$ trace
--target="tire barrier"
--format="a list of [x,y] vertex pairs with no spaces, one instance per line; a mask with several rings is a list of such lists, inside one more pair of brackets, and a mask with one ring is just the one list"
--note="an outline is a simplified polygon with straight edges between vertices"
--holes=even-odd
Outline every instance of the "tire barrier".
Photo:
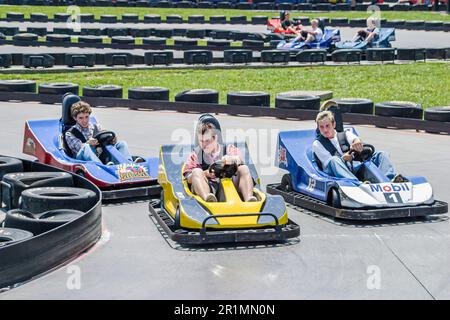
[[[2,176],[1,187],[1,199],[11,206],[6,213],[4,223],[5,227],[0,229],[0,283],[0,288],[6,288],[17,285],[36,277],[72,259],[96,243],[101,235],[101,194],[99,189],[89,181],[71,173],[66,173],[59,169],[32,161],[0,156],[0,171],[4,169],[6,162],[11,166],[8,171],[14,171]],[[65,201],[65,194],[76,194],[83,197],[84,201],[73,202],[70,195]],[[63,209],[72,206],[83,209],[78,211],[71,209]],[[18,208],[18,206],[25,206],[31,209]],[[56,187],[61,184],[70,186]],[[40,187],[44,185],[51,185],[51,187]]]
[[128,89],[128,98],[130,99],[134,99],[141,100],[139,99],[150,100],[158,100],[169,101],[169,89],[161,87],[133,87]]
[[102,29],[86,28],[82,28],[80,32],[80,35],[85,36],[99,36],[103,35],[103,31]]
[[38,40],[38,35],[30,33],[18,33],[20,34],[15,34],[13,37],[13,41],[17,42],[21,42],[36,41]]
[[28,92],[35,93],[36,91],[36,82],[31,80],[0,80],[0,92]]
[[275,108],[288,109],[300,109],[319,110],[320,106],[320,97],[314,95],[310,95],[300,94],[294,91],[286,92],[277,94],[275,100]]
[[166,45],[166,39],[164,38],[151,37],[147,38],[143,38],[142,40],[144,44],[157,45]]
[[238,105],[253,106],[270,107],[270,94],[264,92],[252,91],[243,91],[239,92],[231,92],[227,93],[227,105]]
[[19,167],[12,171],[13,173],[4,174],[0,179],[9,187],[9,192],[2,193],[2,200],[8,210],[19,207],[19,199],[23,191],[33,188],[44,187],[73,187],[74,184],[72,176],[68,173],[62,172],[22,172],[23,168]]
[[78,42],[81,43],[94,43],[101,44],[103,41],[103,37],[99,36],[95,36],[91,35],[92,36],[79,36],[78,38]]
[[313,49],[309,50],[305,50],[301,51],[297,54],[296,55],[296,60],[301,63],[320,63],[324,64],[327,59],[327,51],[323,49]]
[[373,101],[369,99],[351,98],[343,98],[339,99],[335,99],[335,100],[341,111],[341,112],[346,113],[373,114],[374,110],[374,105]]
[[65,64],[69,67],[75,67],[79,66],[88,67],[93,67],[95,63],[95,55],[93,54],[65,54]]
[[231,49],[229,50],[225,50],[224,53],[224,62],[227,63],[236,64],[245,63],[243,64],[251,63],[253,59],[253,54],[251,50],[241,49]]
[[47,15],[43,13],[31,13],[30,16],[30,21],[33,22],[48,22],[48,20],[49,20]]
[[6,175],[10,173],[23,171],[23,165],[22,161],[18,160],[18,159],[0,156],[0,181]]
[[0,67],[5,68],[9,68],[12,64],[12,55],[10,54],[0,54]]
[[145,53],[144,60],[146,65],[159,65],[157,64],[169,65],[173,63],[174,58],[173,51],[151,51]]
[[72,209],[85,212],[95,204],[97,200],[96,193],[88,189],[69,187],[40,187],[36,188],[28,189],[22,192],[21,197],[21,209],[29,211],[33,213],[41,213],[52,210],[59,209]]
[[[64,94],[69,92],[78,95],[79,87],[77,84],[69,83],[42,83],[44,84],[39,84],[38,89],[38,93],[42,94],[46,94],[59,95],[61,98],[61,103]],[[47,103],[52,103],[53,101],[51,100]],[[43,102],[46,103],[45,99]]]
[[206,50],[186,50],[188,51],[184,51],[183,55],[184,59],[184,63],[189,64],[205,64],[203,65],[211,64],[213,60],[213,56],[212,51]]
[[[267,108],[257,108],[249,106],[246,102],[235,105],[211,103],[203,103],[191,102],[188,104],[184,103],[165,101],[159,101],[155,100],[151,101],[143,100],[100,97],[100,93],[94,97],[84,96],[83,100],[87,102],[93,106],[98,105],[115,108],[115,107],[135,109],[166,110],[185,112],[194,112],[223,113],[232,115],[283,118],[306,120],[314,120],[317,114],[317,110],[287,109],[265,107]],[[446,122],[422,120],[421,118],[411,118],[398,113],[392,116],[381,116],[369,114],[349,113],[344,113],[344,120],[349,123],[374,125],[381,127],[394,127],[400,129],[424,130],[430,132],[450,134],[450,123]],[[20,100],[23,101],[36,101],[41,102],[48,97],[36,93],[20,92],[0,92],[0,101]],[[300,91],[296,94],[313,95],[319,96],[322,100],[332,98],[332,91]],[[245,92],[245,96],[251,96],[253,92],[249,93]],[[242,99],[242,95],[235,99]]]
[[5,227],[10,228],[14,228],[30,232],[31,234],[36,236],[56,228],[80,217],[85,213],[79,210],[63,209],[50,210],[39,214],[35,214],[23,209],[14,209],[6,212],[4,223]]
[[217,104],[219,99],[219,92],[215,90],[207,89],[190,89],[192,90],[188,90],[178,93],[175,97],[175,101],[182,102],[187,102],[208,103],[213,103]]
[[290,52],[285,50],[264,50],[262,51],[261,52],[261,60],[262,62],[273,63],[288,63],[290,60]]
[[421,60],[425,61],[426,59],[426,49],[421,48],[407,49],[398,48],[397,50],[396,48],[397,56],[397,60],[408,60],[417,61]]
[[375,115],[381,116],[394,117],[410,118],[417,119],[423,119],[423,109],[421,105],[412,102],[394,101],[390,101],[388,102],[384,102],[375,104]]
[[135,38],[130,36],[115,36],[111,37],[111,43],[126,44],[135,44]]
[[[115,23],[119,22],[128,23],[137,23],[141,22],[146,23],[171,23],[178,24],[184,22],[182,15],[167,15],[163,21],[162,15],[152,14],[146,14],[141,21],[138,14],[122,14],[121,16],[107,15],[102,15],[96,19],[93,14],[81,14],[80,17],[81,22],[86,23],[98,22],[103,23]],[[385,27],[393,27],[401,29],[421,30],[430,31],[450,31],[450,23],[443,21],[403,20],[386,20],[382,19],[381,24]],[[234,16],[230,16],[228,22],[225,16],[211,16],[207,21],[203,15],[191,15],[186,17],[186,22],[191,23],[203,23],[207,22],[213,24],[244,24],[263,25],[267,23],[269,16],[253,16],[250,21],[244,15]],[[60,13],[55,13],[51,19],[47,15],[40,13],[31,13],[29,18],[20,12],[14,13],[11,12],[6,14],[6,18],[0,20],[21,22],[25,21],[40,22],[67,22],[70,17],[70,14]],[[327,21],[327,25],[332,26],[355,27],[364,27],[366,24],[366,19],[362,18],[355,18],[351,19],[345,18],[332,18]],[[299,4],[297,9],[305,11],[317,10],[317,7],[310,4]],[[216,8],[230,9],[230,4],[226,2],[224,5],[217,4]],[[348,11],[348,5],[344,4],[338,4],[343,11]],[[310,19],[306,17],[301,17],[302,24],[308,24]],[[239,3],[240,6],[248,9],[252,5],[247,3]],[[362,6],[358,4],[359,9],[367,7],[367,5]],[[319,4],[321,5],[328,6],[328,4]],[[331,8],[338,8],[336,5]],[[382,8],[382,4],[377,5]],[[294,20],[298,19],[294,16]]]
[[122,98],[123,94],[123,90],[121,86],[113,85],[100,85],[96,86],[86,86],[82,88],[82,95],[88,97],[103,97],[118,98]]
[[[27,27],[26,32],[28,34],[34,34],[42,37],[47,35],[47,28],[45,27]],[[31,41],[33,41],[33,39],[28,40]]]
[[441,107],[435,107],[427,108],[424,112],[424,119],[429,121],[450,122],[450,106],[445,106]]
[[100,23],[117,23],[118,21],[118,17],[114,15],[101,15],[100,18]]
[[264,41],[254,40],[243,40],[242,43],[243,48],[259,49],[258,50],[265,48],[264,47]]
[[231,41],[229,40],[208,40],[207,42],[207,46],[215,47],[219,47],[228,48],[231,46]]
[[332,61],[335,62],[345,62],[348,64],[352,62],[355,62],[360,63],[361,61],[362,50],[356,49],[338,49],[340,50],[335,50],[332,54]]
[[189,38],[205,38],[206,34],[205,30],[192,29],[188,29],[186,32],[186,37]]
[[393,48],[369,48],[367,49],[366,50],[366,60],[369,61],[379,61],[383,62],[388,61],[394,62],[395,58],[395,49]]
[[105,65],[108,66],[122,65],[127,66],[131,65],[134,63],[132,54],[125,52],[119,52],[115,53],[107,53],[104,55],[105,59]]
[[26,68],[36,68],[40,67],[47,68],[53,67],[55,63],[55,60],[51,55],[47,54],[26,54],[22,55],[23,66]]
[[189,39],[183,39],[185,38],[178,39],[174,38],[174,46],[178,46],[182,48],[184,47],[188,47],[197,46],[198,42],[197,40]]
[[71,36],[69,35],[53,34],[51,35],[47,35],[46,37],[46,41],[49,42],[70,42],[71,40]]

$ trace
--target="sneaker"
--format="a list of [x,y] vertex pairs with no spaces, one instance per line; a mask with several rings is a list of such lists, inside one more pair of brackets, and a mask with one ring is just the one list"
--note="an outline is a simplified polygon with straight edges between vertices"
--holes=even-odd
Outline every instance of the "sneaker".
[[364,184],[371,184],[371,182],[367,180],[362,183]]
[[408,182],[409,180],[405,178],[400,174],[396,174],[392,180],[390,181],[393,183],[401,183]]
[[252,196],[245,202],[257,202],[258,200],[256,196]]
[[109,161],[106,165],[108,166],[115,165],[115,163],[111,161]]
[[139,163],[146,162],[144,161],[146,160],[141,157],[137,157],[134,161],[134,163]]
[[213,193],[209,193],[206,197],[205,201],[208,202],[216,202],[218,201],[216,197]]
[[256,197],[257,201],[262,201],[262,199],[259,193],[257,192],[253,192],[253,196]]

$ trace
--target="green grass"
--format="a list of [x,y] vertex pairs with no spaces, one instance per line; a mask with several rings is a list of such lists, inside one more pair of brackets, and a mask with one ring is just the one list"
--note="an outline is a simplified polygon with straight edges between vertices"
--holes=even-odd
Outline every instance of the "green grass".
[[[164,17],[171,14],[177,14],[186,18],[190,15],[202,14],[206,17],[213,15],[224,15],[228,17],[239,15],[244,15],[249,19],[254,16],[262,15],[271,17],[279,15],[279,11],[259,11],[237,10],[213,9],[182,9],[172,8],[168,9],[160,8],[118,7],[80,7],[82,13],[93,13],[97,17],[103,14],[111,14],[119,16],[124,13],[132,13],[137,14],[141,17],[146,14],[159,14]],[[399,19],[408,20],[422,20],[431,21],[435,20],[444,21],[450,21],[450,16],[444,13],[428,12],[415,12],[391,11],[389,12],[381,12],[381,18],[391,20]],[[66,13],[67,7],[62,6],[58,7],[54,6],[16,6],[2,5],[0,8],[0,17],[6,17],[6,12],[22,12],[28,17],[30,13],[35,12],[44,13],[52,17],[54,13]],[[292,11],[291,16],[295,17],[299,16],[310,17],[325,16],[331,18],[365,18],[369,17],[369,13],[365,12],[346,12],[342,11],[338,12],[306,12]]]
[[226,103],[226,93],[232,91],[261,91],[270,92],[273,106],[276,93],[294,90],[332,90],[335,98],[368,98],[378,102],[391,100],[404,101],[411,101],[419,103],[424,107],[449,105],[450,101],[450,63],[417,63],[403,65],[344,66],[288,68],[211,70],[144,70],[89,72],[69,72],[58,74],[53,73],[27,74],[0,74],[0,79],[24,79],[35,80],[39,83],[48,82],[72,82],[80,85],[111,84],[121,85],[125,88],[136,86],[160,86],[169,88],[172,101],[175,94],[181,91],[189,89],[204,88],[217,89],[220,93],[220,103]]

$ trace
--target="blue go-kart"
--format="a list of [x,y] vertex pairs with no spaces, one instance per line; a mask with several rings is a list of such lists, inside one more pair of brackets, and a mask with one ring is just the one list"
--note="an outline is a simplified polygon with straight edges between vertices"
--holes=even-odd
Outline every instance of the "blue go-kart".
[[[334,217],[355,220],[370,220],[422,216],[437,214],[445,214],[448,210],[448,203],[434,200],[432,188],[424,176],[407,176],[408,182],[398,183],[392,183],[369,159],[374,150],[374,146],[365,146],[364,150],[365,156],[361,154],[363,164],[356,174],[359,180],[337,178],[329,175],[322,171],[320,162],[312,152],[312,145],[318,133],[317,129],[294,131],[280,132],[278,137],[277,156],[277,163],[280,169],[289,171],[283,177],[281,183],[267,186],[267,193],[283,195],[285,201],[294,205]],[[340,116],[336,115],[336,120],[338,133],[344,130]],[[357,135],[355,128],[345,128],[352,131]],[[370,181],[365,183],[361,181]]]
[[380,28],[380,32],[377,38],[369,42],[359,37],[359,38],[354,41],[343,41],[335,43],[336,49],[359,49],[364,50],[368,48],[391,48],[391,41],[395,41],[395,28]]
[[340,33],[339,29],[325,28],[323,31],[323,38],[319,41],[311,42],[307,42],[303,41],[301,37],[299,36],[289,41],[282,40],[277,46],[277,49],[288,50],[292,50],[315,49],[324,49],[329,50],[333,48],[333,45],[341,40]]

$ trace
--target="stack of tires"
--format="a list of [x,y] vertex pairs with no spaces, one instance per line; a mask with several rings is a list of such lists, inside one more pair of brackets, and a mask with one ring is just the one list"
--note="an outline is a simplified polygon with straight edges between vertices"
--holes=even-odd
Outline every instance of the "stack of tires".
[[0,230],[0,246],[9,245],[43,233],[58,227],[82,216],[86,212],[93,208],[98,200],[97,195],[92,190],[74,187],[74,182],[71,174],[64,172],[23,172],[24,168],[21,160],[8,157],[0,157],[1,202],[5,204],[6,214]]

